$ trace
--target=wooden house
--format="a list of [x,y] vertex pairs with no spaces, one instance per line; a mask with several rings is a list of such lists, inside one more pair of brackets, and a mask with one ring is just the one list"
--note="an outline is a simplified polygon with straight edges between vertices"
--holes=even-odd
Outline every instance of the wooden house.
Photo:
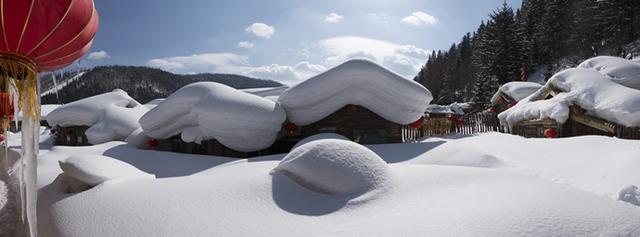
[[501,86],[491,99],[492,106],[491,108],[491,112],[498,114],[510,108],[521,100],[539,90],[543,86],[537,83],[527,82],[510,82]]
[[398,124],[385,119],[364,107],[350,104],[345,106],[326,117],[316,122],[304,126],[300,126],[292,131],[291,135],[286,136],[291,140],[299,140],[320,133],[334,133],[342,135],[356,142],[363,144],[371,144],[398,143],[402,142],[402,124]]
[[406,79],[387,69],[368,60],[357,59],[348,61],[302,82],[286,90],[279,96],[278,101],[286,111],[288,122],[284,129],[288,131],[287,138],[293,140],[300,140],[321,133],[336,133],[362,144],[403,143],[403,126],[411,124],[422,124],[426,107],[432,99],[430,92],[421,85]]

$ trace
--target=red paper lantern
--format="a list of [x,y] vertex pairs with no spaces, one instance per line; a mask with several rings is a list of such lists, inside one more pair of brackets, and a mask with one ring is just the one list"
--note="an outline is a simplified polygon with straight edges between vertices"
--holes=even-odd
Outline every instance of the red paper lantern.
[[155,147],[159,146],[160,142],[156,139],[150,139],[148,142],[148,146],[151,148],[157,148]]
[[490,110],[491,113],[497,113],[497,111],[495,107],[491,107]]
[[509,108],[510,108],[514,106],[514,105],[515,104],[511,103],[506,106]]
[[448,121],[452,121],[453,119],[453,117],[450,113],[448,116],[447,114],[447,119]]
[[456,123],[459,127],[460,126],[464,125],[464,120],[460,118],[456,119]]
[[93,0],[49,0],[45,1],[31,0],[4,0],[2,6],[4,10],[0,12],[1,20],[0,55],[14,56],[19,60],[23,60],[39,71],[50,71],[66,67],[81,57],[89,50],[98,27],[99,19]]
[[5,136],[1,134],[0,135],[0,142],[6,141],[5,140]]
[[420,117],[419,119],[415,121],[408,125],[410,126],[410,127],[415,129],[420,128],[424,125],[423,124],[424,117]]
[[297,130],[298,128],[298,127],[295,123],[289,122],[288,121],[285,125],[285,130],[289,131],[287,132],[292,132]]
[[555,129],[545,129],[543,135],[547,138],[556,138],[558,135],[558,131]]
[[[98,15],[92,0],[5,0],[0,3],[0,61],[0,92],[9,94],[14,84],[19,94],[20,108],[26,118],[35,118],[39,121],[40,111],[36,86],[37,73],[64,68],[80,58],[89,51],[98,27]],[[2,120],[0,126],[7,128],[9,124]],[[9,107],[5,106],[4,115]]]

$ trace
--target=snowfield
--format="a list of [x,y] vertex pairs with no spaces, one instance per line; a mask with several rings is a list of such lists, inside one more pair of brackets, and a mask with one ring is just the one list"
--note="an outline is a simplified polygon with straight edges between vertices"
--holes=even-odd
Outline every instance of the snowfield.
[[[112,142],[90,147],[63,147],[43,148],[39,161],[39,236],[349,236],[640,236],[640,206],[633,202],[638,196],[637,188],[640,184],[640,141],[594,136],[559,139],[529,139],[498,133],[489,133],[476,136],[456,138],[431,138],[418,143],[370,145],[365,147],[340,139],[315,139],[299,146],[292,153],[241,160],[218,157],[181,154],[138,149],[124,142]],[[100,155],[125,162],[158,178],[130,178],[108,179],[92,188],[78,193],[65,193],[62,172],[59,165],[78,153]],[[339,192],[319,192],[307,185],[312,182],[331,188],[344,188]],[[337,147],[335,151],[324,146]]]

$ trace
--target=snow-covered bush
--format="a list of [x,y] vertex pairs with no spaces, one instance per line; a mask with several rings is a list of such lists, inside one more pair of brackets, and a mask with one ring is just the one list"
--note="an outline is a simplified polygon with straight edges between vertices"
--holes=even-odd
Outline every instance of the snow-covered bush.
[[618,200],[627,202],[637,206],[640,206],[640,190],[637,186],[631,185],[628,186],[620,190],[618,194]]
[[117,89],[112,92],[98,95],[80,100],[67,104],[58,107],[47,115],[46,120],[52,127],[59,126],[65,127],[70,126],[89,126],[89,128],[85,133],[90,144],[97,144],[117,140],[123,140],[133,131],[140,127],[138,119],[149,110],[129,96],[124,90]]
[[118,179],[152,178],[156,177],[154,175],[146,173],[127,163],[109,157],[98,155],[79,155],[77,156],[72,156],[63,161],[59,161],[59,165],[63,172],[63,177],[65,185],[65,189],[69,192],[80,192],[100,184],[109,180]]
[[354,142],[336,139],[323,139],[304,144],[294,149],[274,168],[272,172],[281,172],[302,186],[314,191],[332,195],[355,195],[386,187],[391,180],[391,173],[386,162],[371,150]]
[[409,124],[423,116],[426,107],[433,98],[430,92],[421,85],[411,80],[406,79],[391,71],[368,60],[358,59],[348,61],[296,85],[283,92],[277,100],[285,109],[289,120],[298,125],[307,125],[323,119],[332,113],[349,104],[362,106],[390,121],[400,124]]
[[183,141],[199,143],[204,140],[215,139],[227,147],[238,151],[249,152],[266,148],[272,145],[276,138],[286,117],[284,110],[279,104],[262,97],[240,91],[222,84],[211,82],[198,82],[186,86],[180,89],[160,103],[140,119],[141,126],[147,136],[160,139],[165,139],[180,134]]

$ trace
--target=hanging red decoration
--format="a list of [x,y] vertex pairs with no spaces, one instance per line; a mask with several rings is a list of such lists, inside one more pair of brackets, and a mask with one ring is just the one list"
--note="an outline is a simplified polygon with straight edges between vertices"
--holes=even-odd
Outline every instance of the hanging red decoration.
[[458,118],[457,120],[456,118],[456,123],[459,127],[460,126],[464,125],[464,120],[462,118]]
[[491,113],[497,113],[497,111],[495,107],[491,107],[490,110]]
[[5,140],[5,136],[1,134],[0,135],[0,142],[4,142]]
[[[37,72],[50,71],[66,67],[83,56],[90,48],[98,26],[98,15],[92,0],[49,0],[45,1],[31,0],[5,0],[0,2],[0,92],[5,93],[12,91],[19,91],[19,107],[26,118],[35,118],[39,120],[40,112],[36,89]],[[1,126],[6,128],[7,124],[3,120]]]
[[292,132],[297,130],[298,128],[298,127],[295,123],[289,122],[287,122],[284,127],[285,127],[285,130],[289,131],[287,132]]
[[147,141],[149,147],[151,148],[155,148],[159,146],[160,142],[156,139],[149,139],[148,142]]
[[13,120],[15,111],[14,108],[13,98],[10,93],[6,92],[0,92],[0,127],[4,128],[8,128],[10,125],[10,121],[12,121]]
[[506,106],[509,108],[513,107],[515,105],[512,103],[510,103]]
[[448,121],[452,121],[453,119],[453,117],[450,113],[448,116],[447,114],[447,119]]
[[410,126],[410,127],[415,129],[420,128],[424,125],[423,124],[424,117],[420,117],[419,119],[415,121],[408,125]]
[[547,138],[556,138],[558,135],[558,131],[555,129],[545,129],[543,133],[543,135]]

